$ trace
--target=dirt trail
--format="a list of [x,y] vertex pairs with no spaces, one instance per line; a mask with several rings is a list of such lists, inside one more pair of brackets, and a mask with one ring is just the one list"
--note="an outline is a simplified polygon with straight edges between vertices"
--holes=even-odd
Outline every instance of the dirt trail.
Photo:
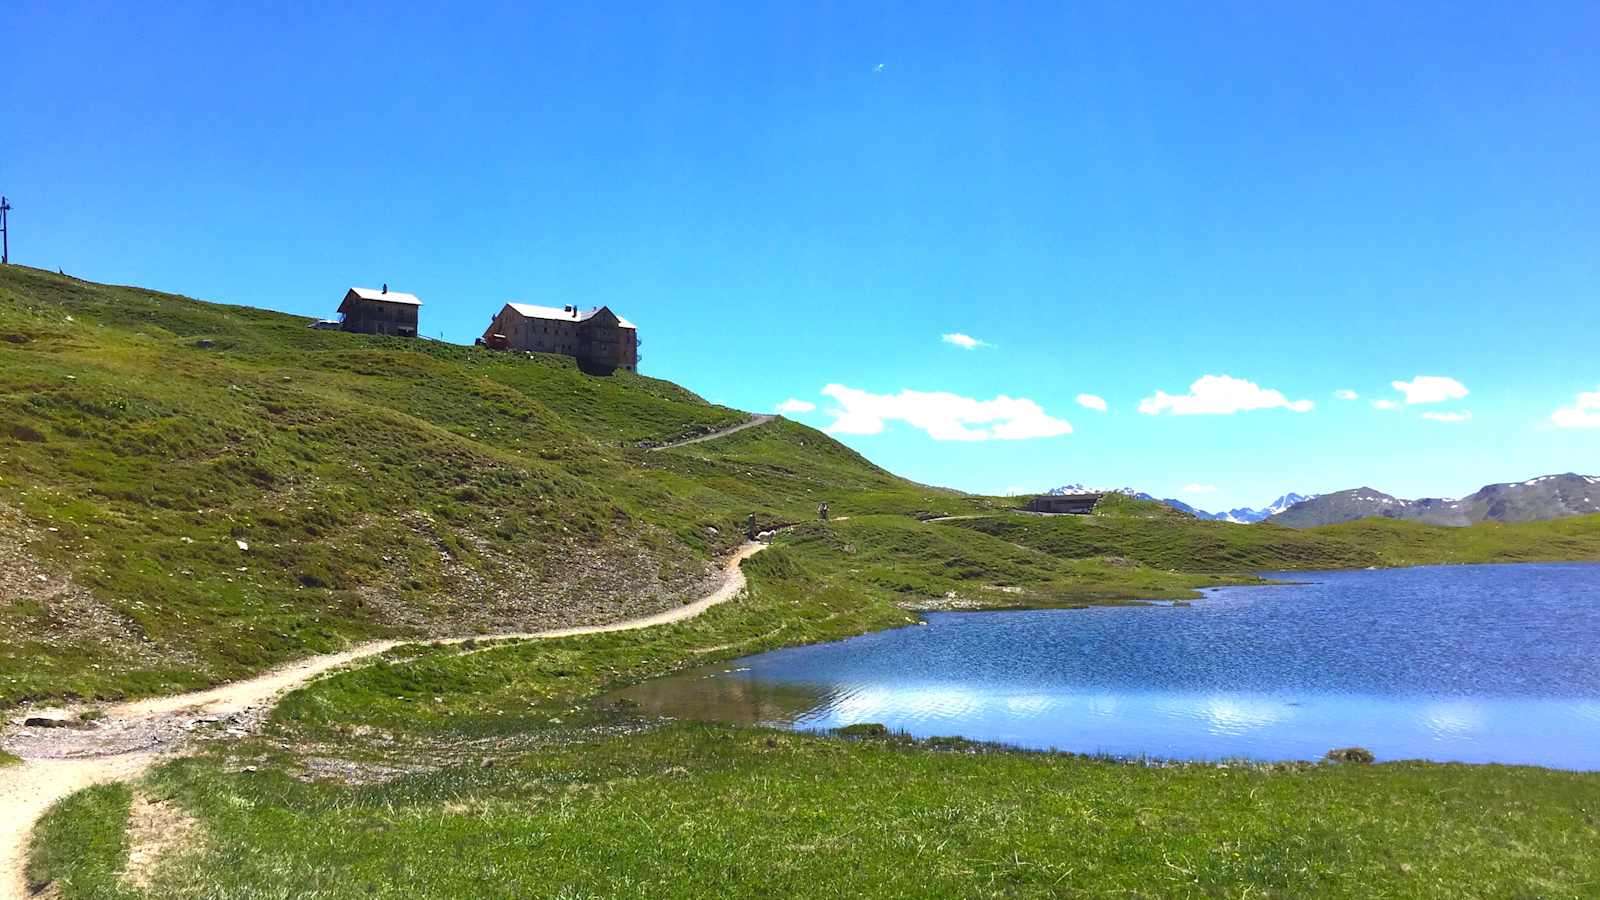
[[[264,720],[277,698],[323,674],[412,641],[387,640],[365,643],[338,653],[307,658],[251,679],[192,693],[127,702],[105,709],[105,716],[89,728],[15,729],[4,735],[4,748],[23,758],[22,764],[0,768],[0,900],[25,900],[30,896],[24,875],[28,839],[34,824],[52,803],[76,791],[99,783],[136,778],[164,757],[181,752],[198,726],[218,726],[225,735],[245,735]],[[458,644],[471,640],[544,639],[648,628],[685,620],[737,596],[747,583],[739,564],[766,546],[758,542],[746,543],[725,563],[720,587],[696,601],[649,616],[607,624],[529,632],[451,637],[422,642]]]
[[706,434],[695,437],[656,446],[651,448],[652,452],[700,443],[716,439],[773,421],[777,416],[768,414],[755,414],[744,422]]

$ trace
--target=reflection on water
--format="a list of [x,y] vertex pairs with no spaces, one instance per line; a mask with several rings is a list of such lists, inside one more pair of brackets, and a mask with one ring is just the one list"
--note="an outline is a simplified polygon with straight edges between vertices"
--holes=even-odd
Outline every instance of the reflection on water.
[[822,730],[874,721],[921,736],[956,734],[1031,748],[1175,758],[1315,759],[1336,746],[1365,745],[1383,759],[1418,758],[1600,769],[1600,565],[1531,565],[1422,568],[1382,572],[1299,573],[1315,585],[1224,589],[1192,607],[1135,607],[930,615],[928,627],[882,632],[831,644],[787,649],[657,680],[618,692],[651,713],[682,718]]
[[721,667],[697,671],[693,676],[646,682],[618,695],[638,703],[643,710],[656,714],[699,721],[717,721],[745,725],[791,725],[801,720],[824,700],[824,694],[813,686],[739,677],[739,672]]

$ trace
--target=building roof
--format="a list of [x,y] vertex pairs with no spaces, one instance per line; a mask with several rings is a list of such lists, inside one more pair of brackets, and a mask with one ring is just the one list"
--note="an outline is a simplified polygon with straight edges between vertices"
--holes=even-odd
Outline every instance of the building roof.
[[[586,311],[579,311],[575,316],[570,310],[515,302],[509,302],[507,306],[526,318],[531,318],[580,322],[588,320],[607,307],[599,307]],[[618,315],[617,317],[620,328],[636,329],[636,325]]]
[[423,304],[419,298],[412,294],[394,291],[384,292],[378,289],[352,287],[348,291],[357,295],[360,299],[419,306]]

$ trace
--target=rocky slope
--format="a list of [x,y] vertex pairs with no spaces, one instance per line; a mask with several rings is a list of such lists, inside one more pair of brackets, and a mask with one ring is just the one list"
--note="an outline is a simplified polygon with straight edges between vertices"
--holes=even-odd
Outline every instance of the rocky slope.
[[1290,527],[1308,527],[1345,522],[1376,516],[1450,526],[1464,526],[1482,522],[1527,522],[1600,512],[1600,477],[1569,473],[1543,476],[1524,481],[1488,485],[1461,499],[1401,499],[1366,486],[1328,494],[1298,503],[1265,520]]

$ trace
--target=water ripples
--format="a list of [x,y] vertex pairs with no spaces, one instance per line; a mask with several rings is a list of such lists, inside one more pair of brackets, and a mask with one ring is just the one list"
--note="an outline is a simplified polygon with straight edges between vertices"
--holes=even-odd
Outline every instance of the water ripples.
[[1221,589],[1192,606],[931,614],[928,625],[754,656],[725,667],[660,679],[622,692],[651,711],[671,716],[821,730],[874,721],[921,736],[954,734],[1033,748],[1179,758],[1307,759],[1339,746],[1366,745],[1381,757],[1520,763],[1600,770],[1600,564],[1438,567],[1370,572],[1296,573],[1310,585]]

